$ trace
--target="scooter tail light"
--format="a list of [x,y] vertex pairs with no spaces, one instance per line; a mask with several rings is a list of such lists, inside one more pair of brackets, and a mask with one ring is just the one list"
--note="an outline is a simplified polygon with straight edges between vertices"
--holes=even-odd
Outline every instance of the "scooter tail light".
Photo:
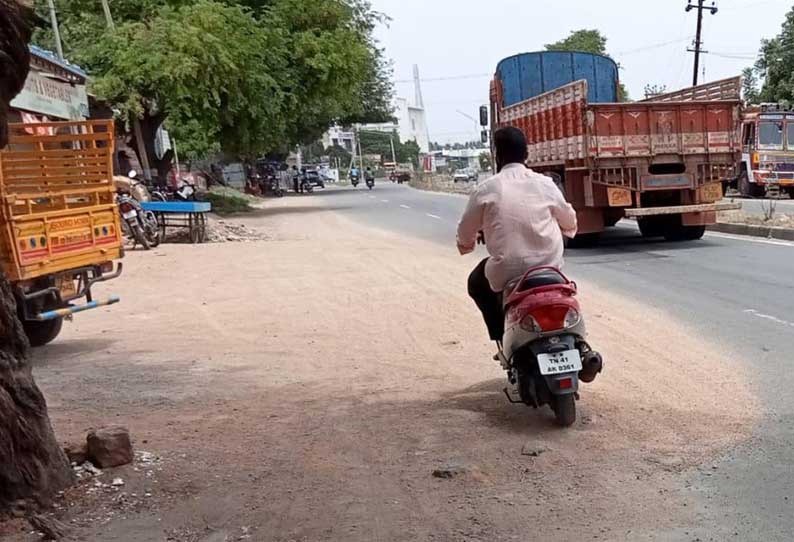
[[557,331],[574,327],[581,322],[581,313],[575,308],[564,305],[552,305],[538,308],[533,311],[521,319],[521,327],[527,331],[536,333]]
[[536,331],[548,332],[555,331],[566,328],[566,321],[570,307],[563,305],[550,305],[537,308],[528,316],[522,320],[522,324],[531,318],[535,325],[536,329],[532,329],[524,328],[532,331]]
[[558,381],[558,385],[560,390],[565,390],[574,388],[573,387],[573,382],[572,378],[563,378]]
[[120,210],[124,213],[126,213],[134,210],[134,206],[130,203],[126,202],[122,202],[119,206]]
[[581,322],[581,315],[579,311],[574,308],[569,308],[567,312],[565,317],[564,324],[565,330],[576,326]]

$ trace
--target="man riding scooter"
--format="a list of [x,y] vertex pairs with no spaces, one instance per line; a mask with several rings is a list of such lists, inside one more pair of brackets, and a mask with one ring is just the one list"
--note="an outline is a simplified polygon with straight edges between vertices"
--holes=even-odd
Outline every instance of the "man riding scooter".
[[482,313],[491,339],[501,347],[504,331],[503,291],[508,284],[522,276],[530,269],[546,266],[560,270],[563,265],[564,237],[573,238],[577,231],[576,213],[551,178],[534,172],[524,165],[528,156],[526,138],[518,128],[507,127],[497,130],[494,135],[495,157],[498,174],[477,186],[458,225],[457,243],[459,252],[463,255],[473,252],[478,239],[483,237],[489,256],[476,266],[468,279],[468,292]]
[[586,342],[584,321],[579,303],[575,299],[577,287],[559,271],[563,264],[563,236],[574,237],[577,231],[576,213],[552,180],[526,168],[527,144],[524,134],[516,128],[508,127],[495,131],[494,140],[498,173],[474,189],[458,227],[457,245],[461,255],[473,252],[478,241],[483,241],[490,256],[478,264],[468,279],[468,292],[482,313],[491,339],[497,343],[498,352],[495,358],[507,373],[509,385],[504,391],[510,403],[522,403],[537,408],[544,405],[552,407],[557,425],[567,427],[575,423],[579,381],[592,382],[603,367],[601,356]]

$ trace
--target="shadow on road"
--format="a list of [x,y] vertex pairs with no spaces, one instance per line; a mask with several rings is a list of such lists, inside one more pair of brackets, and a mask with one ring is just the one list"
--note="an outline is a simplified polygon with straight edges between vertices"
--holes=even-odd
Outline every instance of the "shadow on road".
[[481,414],[485,416],[484,423],[493,428],[515,434],[527,434],[538,435],[546,432],[555,433],[560,429],[553,424],[553,415],[548,407],[534,409],[529,406],[509,403],[503,392],[506,384],[505,379],[495,379],[482,382],[461,390],[443,395],[439,401],[431,403],[431,407],[437,410],[462,410]]

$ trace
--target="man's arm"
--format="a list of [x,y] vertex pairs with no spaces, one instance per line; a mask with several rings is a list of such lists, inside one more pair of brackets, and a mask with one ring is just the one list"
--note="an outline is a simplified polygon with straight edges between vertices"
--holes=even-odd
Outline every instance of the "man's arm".
[[576,213],[574,209],[565,199],[562,193],[556,185],[551,180],[549,183],[549,191],[552,193],[553,203],[551,211],[558,223],[564,236],[571,238],[575,238],[578,228]]
[[480,201],[478,190],[471,194],[466,208],[462,216],[458,226],[457,237],[457,243],[458,249],[461,255],[469,254],[474,251],[476,245],[478,233],[481,231],[483,222],[483,207]]

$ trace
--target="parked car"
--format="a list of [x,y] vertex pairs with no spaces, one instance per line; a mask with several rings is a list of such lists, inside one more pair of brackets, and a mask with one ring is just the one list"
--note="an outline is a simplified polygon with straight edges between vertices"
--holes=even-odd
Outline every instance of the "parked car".
[[453,180],[455,183],[462,182],[476,182],[478,179],[478,174],[471,170],[460,170],[455,172],[453,176]]
[[304,168],[303,173],[305,177],[305,182],[313,187],[325,188],[325,179],[322,177],[317,169]]

